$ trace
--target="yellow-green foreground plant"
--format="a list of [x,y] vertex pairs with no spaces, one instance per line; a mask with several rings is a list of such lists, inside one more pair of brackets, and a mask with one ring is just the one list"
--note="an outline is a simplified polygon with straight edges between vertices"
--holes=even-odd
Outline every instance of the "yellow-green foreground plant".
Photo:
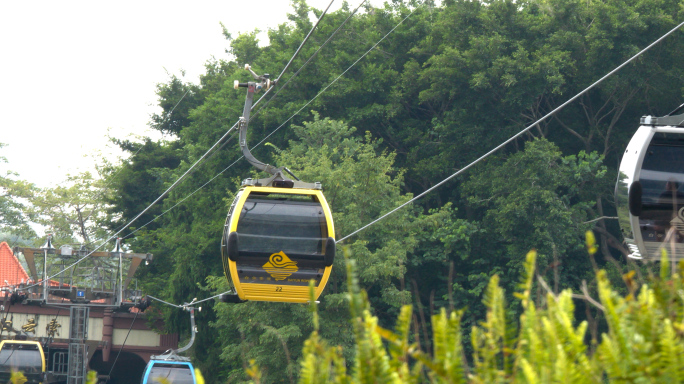
[[[472,356],[464,356],[461,325],[463,310],[448,312],[444,309],[432,317],[432,352],[424,352],[411,338],[412,305],[402,307],[394,331],[379,327],[377,317],[372,315],[366,292],[360,289],[354,271],[355,263],[345,251],[349,303],[356,345],[354,361],[349,364],[343,358],[341,347],[329,345],[319,334],[319,318],[311,287],[311,308],[314,330],[304,345],[299,380],[300,384],[336,383],[502,383],[684,383],[684,280],[678,271],[684,270],[684,262],[680,262],[676,271],[671,270],[667,254],[663,249],[659,276],[649,276],[649,284],[638,286],[632,270],[623,276],[630,292],[624,297],[612,289],[605,271],[597,271],[596,278],[600,303],[593,304],[601,309],[606,320],[608,332],[603,334],[594,354],[589,353],[586,320],[576,325],[572,292],[566,289],[557,295],[547,291],[545,308],[537,308],[531,297],[535,273],[536,251],[527,254],[521,279],[514,297],[520,301],[523,311],[517,322],[507,318],[505,294],[496,275],[491,278],[483,298],[487,310],[484,320],[471,329]],[[255,384],[261,380],[260,368],[252,361],[246,373]],[[588,253],[597,252],[594,236],[589,232],[586,237]],[[11,384],[23,384],[27,379],[19,372],[12,372]],[[95,372],[89,372],[88,383],[94,384],[98,381]],[[201,373],[196,369],[197,384],[205,384]]]
[[[546,306],[537,308],[532,297],[535,273],[536,251],[526,254],[523,274],[514,297],[520,301],[523,311],[518,320],[507,318],[505,295],[497,275],[492,276],[483,298],[487,310],[484,320],[471,329],[472,356],[465,356],[462,341],[461,318],[464,311],[441,311],[432,317],[432,352],[422,351],[411,337],[412,306],[402,307],[394,332],[380,327],[377,318],[373,315],[365,292],[359,289],[354,270],[354,263],[345,252],[348,281],[348,293],[356,346],[355,360],[348,365],[343,359],[340,347],[331,346],[320,337],[316,303],[312,301],[314,331],[305,343],[299,380],[301,384],[328,383],[543,383],[684,383],[684,282],[680,273],[671,271],[666,252],[662,256],[660,277],[650,276],[648,283],[638,287],[633,271],[622,276],[630,289],[625,298],[612,289],[605,271],[596,271],[599,301],[592,304],[602,310],[608,329],[592,354],[587,344],[596,342],[587,337],[587,321],[577,323],[574,317],[576,296],[568,289],[557,295],[549,291],[545,296]],[[590,253],[597,251],[593,234],[587,233],[587,248]],[[683,262],[677,270],[684,268]]]

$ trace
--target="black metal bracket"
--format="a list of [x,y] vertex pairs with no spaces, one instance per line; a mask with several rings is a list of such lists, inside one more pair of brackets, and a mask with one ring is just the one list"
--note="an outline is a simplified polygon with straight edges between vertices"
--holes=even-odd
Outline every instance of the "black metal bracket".
[[222,294],[218,297],[221,302],[234,304],[243,303],[247,301],[248,300],[241,300],[237,294]]

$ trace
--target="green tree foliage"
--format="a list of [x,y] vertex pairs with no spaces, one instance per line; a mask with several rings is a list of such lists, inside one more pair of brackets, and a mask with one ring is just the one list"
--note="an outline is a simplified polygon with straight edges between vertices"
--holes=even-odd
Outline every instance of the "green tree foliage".
[[[624,0],[593,2],[574,0],[517,1],[505,0],[472,1],[447,0],[440,2],[394,1],[376,9],[365,5],[286,87],[295,70],[286,73],[277,87],[253,111],[247,143],[256,157],[266,163],[289,166],[303,180],[322,182],[335,217],[338,240],[450,175],[578,92],[674,26],[681,17],[680,3]],[[437,325],[429,321],[442,307],[470,309],[439,321],[453,328],[457,319],[467,337],[488,306],[479,301],[496,274],[508,305],[500,316],[509,324],[526,308],[512,296],[526,264],[521,256],[532,247],[537,247],[539,274],[551,283],[553,293],[566,288],[579,289],[582,280],[592,281],[592,265],[577,234],[595,225],[601,236],[594,262],[619,280],[618,266],[606,266],[606,258],[618,255],[617,226],[597,218],[614,215],[610,204],[616,163],[641,114],[664,115],[676,106],[682,90],[681,41],[673,36],[553,118],[539,125],[493,158],[383,221],[345,241],[357,262],[359,283],[366,291],[381,328],[405,313],[402,306],[415,301],[412,312],[425,348],[440,348],[446,341],[426,337]],[[227,208],[242,178],[256,176],[241,158],[234,135],[225,135],[243,113],[244,93],[233,90],[233,80],[246,81],[245,62],[257,72],[277,76],[311,28],[310,6],[297,0],[287,22],[268,32],[269,43],[259,42],[254,31],[234,37],[225,32],[230,60],[210,60],[198,85],[173,76],[157,88],[162,112],[152,117],[151,126],[166,135],[167,141],[119,144],[133,155],[129,161],[111,173],[113,229],[135,218],[222,137],[220,144],[173,190],[126,232],[131,248],[155,254],[155,262],[140,269],[138,276],[145,291],[178,304],[230,289],[223,276],[218,249]],[[297,381],[302,343],[314,328],[305,309],[283,304],[249,303],[235,306],[220,304],[197,315],[200,332],[192,354],[211,382],[245,380],[245,366],[265,383]],[[318,335],[338,347],[325,358],[351,361],[357,353],[346,300],[346,270],[335,267],[321,302]],[[353,11],[348,4],[325,17],[291,68],[298,69]],[[187,333],[187,321],[178,310],[163,308],[166,330]],[[368,50],[368,55],[325,91],[318,94]],[[597,312],[581,303],[577,312],[585,317]],[[378,46],[370,48],[401,21],[400,25]],[[473,343],[465,343],[463,353],[475,353]],[[507,346],[514,348],[514,335],[505,334]],[[364,353],[377,353],[377,346],[367,345]],[[400,376],[410,380],[411,369]]]
[[[103,177],[110,169],[105,162],[98,166],[96,175],[88,171],[69,176],[57,186],[41,188],[34,185],[28,185],[20,190],[14,189],[15,197],[27,202],[22,212],[29,217],[33,226],[41,229],[42,234],[25,240],[23,246],[38,247],[44,244],[48,235],[52,235],[52,243],[55,249],[67,244],[77,251],[82,245],[87,250],[110,251],[114,243],[110,226],[120,215],[110,211],[111,207],[107,202],[112,199],[112,190]],[[69,270],[63,271],[66,259],[52,254],[48,259],[48,276],[62,271],[58,277],[70,284],[94,284],[90,277],[83,273],[84,269],[106,268],[110,271],[117,271],[117,263],[111,260],[99,257],[87,258]],[[36,261],[38,270],[43,269],[43,260],[39,257]],[[124,259],[124,268],[128,267],[130,260]],[[124,249],[130,249],[124,242]],[[75,280],[70,281],[69,275]],[[81,268],[81,272],[76,271]]]
[[[328,119],[321,120],[314,112],[314,121],[306,123],[302,126],[293,126],[294,133],[300,137],[300,141],[291,141],[287,150],[282,151],[276,158],[278,164],[290,164],[291,169],[296,169],[299,178],[320,181],[329,191],[326,196],[336,222],[336,235],[338,239],[365,225],[382,214],[407,201],[412,195],[402,195],[403,172],[394,167],[395,154],[380,149],[381,141],[374,140],[368,132],[363,140],[351,136],[356,128],[350,128],[342,122]],[[410,301],[409,291],[395,285],[406,273],[406,261],[418,243],[418,236],[424,236],[433,228],[437,228],[448,216],[449,210],[422,216],[409,208],[396,213],[391,220],[380,221],[372,230],[355,236],[350,244],[356,255],[360,269],[359,279],[375,298],[387,305],[397,308]],[[333,278],[336,285],[339,278],[337,272]]]
[[33,188],[26,196],[31,205],[27,210],[33,218],[33,222],[45,228],[47,232],[53,234],[53,241],[57,244],[84,244],[92,249],[93,245],[106,239],[108,234],[107,228],[113,220],[113,215],[108,212],[107,200],[111,198],[105,180],[100,177],[89,172],[85,172],[75,175],[69,175],[64,182],[53,188]]
[[501,275],[502,282],[511,292],[525,261],[516,256],[535,246],[539,254],[538,263],[544,275],[556,268],[561,278],[556,283],[563,287],[578,287],[582,279],[589,279],[591,267],[584,252],[584,241],[576,235],[590,229],[589,219],[594,217],[592,198],[611,181],[605,179],[606,169],[597,153],[588,154],[582,151],[577,155],[563,156],[556,145],[543,139],[527,142],[525,150],[504,158],[491,159],[464,184],[464,193],[468,196],[469,208],[476,211],[473,216],[482,218],[479,226],[481,230],[470,239],[478,248],[466,262],[476,263],[480,271],[492,271],[488,273],[480,273],[478,278],[471,274],[469,287],[479,286],[478,295],[493,272]]
[[[286,164],[302,180],[319,181],[331,191],[326,195],[336,223],[336,237],[340,238],[380,214],[405,201],[411,196],[401,195],[402,174],[393,167],[394,154],[378,150],[379,142],[368,135],[363,140],[353,137],[354,129],[339,121],[320,119],[314,112],[315,120],[293,128],[299,139],[291,141],[287,149],[276,151],[276,164]],[[261,379],[264,383],[295,379],[297,363],[301,356],[301,346],[307,334],[311,333],[311,322],[306,307],[300,305],[269,303],[246,303],[238,305],[218,304],[215,327],[222,341],[222,357],[240,378],[243,374],[242,365],[251,360],[264,369]],[[414,250],[420,238],[449,218],[450,211],[446,210],[424,215],[408,209],[397,213],[398,219],[383,222],[371,231],[360,234],[347,244],[356,254],[359,282],[372,293],[372,302],[383,311],[383,318],[389,319],[403,305],[411,302],[410,291],[400,283],[406,272],[406,259],[416,256]],[[351,344],[353,329],[344,322],[349,316],[346,303],[345,270],[336,267],[321,300],[320,334],[343,346],[341,353],[349,358],[356,353]],[[215,280],[223,280],[223,276],[213,279],[220,293],[226,287]],[[224,324],[235,324],[229,328]]]
[[[31,185],[23,181],[16,180],[17,173],[9,171],[4,175],[0,175],[0,230],[3,234],[2,242],[8,240],[11,244],[22,238],[32,237],[36,235],[33,230],[29,225],[31,217],[26,211],[27,205],[25,201],[19,198],[31,189]],[[0,163],[7,163],[7,159],[4,156],[0,156]],[[0,149],[6,145],[0,143]]]
[[[103,196],[104,200],[111,205],[109,212],[117,215],[112,218],[112,228],[119,228],[135,217],[165,191],[168,183],[172,182],[173,174],[170,170],[177,168],[180,162],[178,145],[171,143],[157,143],[147,139],[142,143],[115,140],[123,150],[130,152],[133,156],[119,167],[113,170],[107,178],[108,184],[116,187],[117,194],[107,194]],[[147,224],[148,230],[157,228],[160,223],[150,222],[162,212],[163,205],[156,205],[138,219],[124,235],[128,235],[133,230]]]
[[[67,175],[66,179],[55,187],[41,188],[21,180],[15,180],[16,174],[10,172],[4,177],[0,177],[0,230],[28,245],[38,246],[41,239],[37,239],[33,228],[40,228],[52,235],[54,244],[84,244],[90,247],[96,242],[107,238],[108,228],[117,215],[108,211],[110,207],[106,202],[111,199],[111,190],[104,179],[112,168],[105,161],[97,165],[96,175],[88,171],[73,175]],[[7,161],[1,156],[0,161]]]
[[189,125],[190,121],[190,111],[200,105],[203,100],[197,85],[188,84],[184,82],[176,76],[172,76],[167,84],[159,84],[157,87],[157,93],[159,97],[159,106],[165,111],[160,115],[153,115],[151,119],[150,125],[154,128],[164,133],[178,136],[183,128]]
[[[418,120],[415,125],[407,139],[419,141],[412,146],[405,159],[421,163],[419,167],[411,167],[428,181],[441,172],[437,167],[444,161],[457,167],[472,160],[474,153],[483,153],[483,146],[489,148],[534,121],[602,76],[675,25],[680,11],[675,3],[641,3],[629,1],[594,2],[564,1],[536,2],[485,1],[444,1],[443,10],[430,14],[433,29],[415,44],[409,54],[413,56],[401,72],[399,85],[413,109],[425,110],[431,117]],[[625,122],[635,125],[640,114],[670,112],[652,109],[668,103],[667,97],[679,97],[679,90],[665,85],[670,81],[681,81],[681,71],[673,67],[671,61],[681,54],[677,40],[672,38],[656,48],[657,54],[645,56],[638,65],[628,67],[560,113],[531,131],[531,135],[549,137],[565,144],[564,150],[571,153],[596,150],[612,159],[620,153],[629,136],[620,134],[618,127]],[[651,96],[660,99],[657,103],[649,102]]]

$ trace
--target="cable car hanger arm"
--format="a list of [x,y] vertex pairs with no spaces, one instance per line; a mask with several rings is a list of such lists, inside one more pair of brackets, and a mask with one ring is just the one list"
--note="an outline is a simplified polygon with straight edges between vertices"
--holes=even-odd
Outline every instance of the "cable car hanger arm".
[[263,163],[254,157],[248,147],[246,137],[253,100],[253,94],[263,89],[268,90],[275,81],[271,82],[269,73],[260,76],[255,73],[251,68],[249,64],[245,64],[245,69],[249,71],[256,81],[254,82],[241,83],[236,79],[234,83],[234,88],[247,87],[247,93],[243,111],[243,115],[239,120],[239,144],[246,159],[251,165],[262,171],[275,175],[283,170],[272,165]]
[[[291,188],[299,188],[322,189],[320,183],[307,183],[303,182],[298,178],[286,167],[276,167],[272,165],[261,162],[252,155],[247,144],[247,134],[254,94],[263,89],[267,91],[275,84],[277,80],[271,82],[269,74],[257,75],[251,68],[249,64],[245,64],[245,69],[250,72],[255,81],[245,83],[241,83],[237,80],[234,81],[234,89],[247,88],[247,93],[243,110],[243,115],[239,120],[239,145],[246,160],[253,166],[260,170],[272,174],[269,178],[256,180],[250,179],[245,180],[243,184],[259,186],[273,186]],[[295,180],[288,180],[283,171],[292,176]]]

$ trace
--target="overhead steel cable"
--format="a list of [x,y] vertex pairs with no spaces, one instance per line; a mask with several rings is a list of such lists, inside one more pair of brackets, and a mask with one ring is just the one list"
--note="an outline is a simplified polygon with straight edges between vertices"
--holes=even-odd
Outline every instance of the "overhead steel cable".
[[[291,64],[298,55],[302,48],[305,44],[322,19],[323,19],[334,0],[331,0],[328,6],[314,25],[308,33],[302,42],[288,62],[278,77],[274,82],[276,85],[278,81],[283,75],[287,70]],[[270,87],[257,101],[252,107],[251,109],[253,109],[259,101],[271,91],[275,87]],[[235,128],[238,123],[237,121],[234,126],[230,128],[231,130]],[[226,135],[224,135],[219,141],[220,143]],[[206,152],[212,151],[214,147],[212,147]],[[274,95],[271,99],[275,97]]]
[[281,72],[281,73],[275,81],[276,84],[280,80],[282,76],[287,70],[292,63],[296,58],[301,50],[308,40],[311,35],[318,25],[321,22],[334,1],[335,0],[331,0],[328,6],[324,11],[302,42],[293,55],[289,61]]
[[[278,81],[283,75],[287,70],[291,64],[298,55],[302,48],[308,40],[311,35],[327,13],[328,10],[334,1],[335,0],[331,0],[328,6],[314,25],[310,30],[300,45],[290,59],[278,77],[273,83],[277,84]],[[264,93],[251,108],[250,111],[253,110],[256,105],[265,96],[274,88],[273,86],[264,92]],[[234,126],[230,129],[236,128],[234,127],[240,122],[236,122]],[[223,148],[226,144],[224,143],[219,149]],[[271,99],[275,98],[276,94]],[[257,116],[255,114],[253,117]],[[223,138],[219,140],[220,142]],[[211,151],[212,149],[208,150]]]
[[[187,95],[190,91],[190,88],[188,88],[181,98],[175,104],[167,115],[160,124],[163,124],[171,116],[173,112],[176,108]],[[109,187],[111,183],[111,179],[117,175],[121,172],[122,168],[119,168],[111,177],[109,182],[104,186],[100,190],[96,195],[94,199],[99,199],[102,195],[104,191]],[[131,157],[131,158],[136,156],[145,145],[140,145],[140,146]],[[92,243],[86,238],[84,238],[83,245],[89,245]],[[88,219],[94,212],[96,208],[93,208],[88,216],[84,220],[84,221]],[[73,198],[67,205],[69,206],[73,204],[76,199],[77,198]],[[102,244],[96,248],[94,252],[103,246]],[[61,273],[65,271],[60,271],[57,275]],[[117,230],[122,229],[120,226]],[[105,241],[108,242],[111,238]],[[39,284],[33,285],[35,286]]]
[[129,234],[124,237],[124,239],[131,237],[133,235],[167,213],[172,210],[209,184],[219,176],[221,175],[244,157],[241,157],[235,161],[225,168],[224,169],[191,193],[183,198],[174,205],[145,224]]
[[235,292],[233,290],[229,290],[220,294],[215,295],[205,299],[197,301],[195,301],[192,303],[193,305],[208,301],[209,300],[213,299],[225,294],[231,294]]
[[[256,101],[251,107],[250,111],[254,109],[259,102],[263,99],[273,90],[275,86],[289,67],[299,53],[313,31],[318,25],[323,18],[334,1],[335,0],[331,0],[328,6],[309,32],[298,48],[293,55],[280,74],[273,82],[273,86],[269,87]],[[274,95],[271,99],[275,97]],[[255,114],[253,117],[257,116]]]
[[[253,147],[254,148],[259,146],[301,112],[305,108],[325,92],[360,61],[366,56],[386,38],[418,9],[415,8],[370,48],[363,54],[343,72],[339,75],[330,83],[292,115],[284,122],[276,128]],[[201,189],[210,183],[220,175],[226,171],[239,161],[245,157],[243,155],[234,162],[216,175],[203,185],[184,198],[179,202],[141,227],[137,229],[134,233],[138,231],[165,214],[171,210]],[[263,108],[256,112],[260,112]],[[128,237],[132,234],[130,234],[125,237]]]
[[[180,180],[187,176],[188,172],[193,169],[199,162],[203,162],[207,156],[208,153],[213,151],[216,146],[225,139],[230,132],[235,129],[239,122],[237,122],[199,159],[195,163],[191,168],[178,179],[176,183],[170,187],[158,198],[123,228],[117,232],[117,235],[124,229],[131,225],[133,221],[134,221],[147,211],[151,206],[155,204],[175,187]],[[293,62],[316,28],[322,20],[335,0],[331,0],[328,6],[310,30],[304,39],[290,59],[274,83],[277,83],[278,81],[287,70],[291,64]],[[271,87],[262,95],[262,99],[266,94],[274,87]]]
[[109,381],[110,378],[117,361],[118,361],[119,356],[123,349],[126,343],[131,331],[134,324],[140,312],[136,312],[136,313],[130,326],[126,336],[121,346],[107,376],[105,383]]
[[608,78],[651,48],[659,43],[684,25],[684,21],[637,53],[614,69],[574,96],[559,106],[502,143],[466,166],[425,191],[362,227],[356,230],[337,241],[341,242],[349,238],[382,220],[404,207],[410,204],[431,192],[453,178],[463,173],[474,165],[478,163],[499,150],[540,123],[556,113],[575,100]]
[[[311,35],[318,25],[322,20],[327,13],[328,10],[334,1],[335,0],[331,0],[328,6],[320,16],[317,21],[305,37],[302,42],[279,75],[272,83],[276,86],[278,82],[298,55],[301,50]],[[274,87],[269,87],[264,93],[252,106],[250,110],[252,110],[265,96],[269,94]]]
[[319,92],[279,126],[276,128],[259,142],[255,147],[259,146],[261,144],[301,112],[305,108],[318,98],[318,97],[324,93],[341,78],[359,62],[364,58],[382,42],[397,28],[419,8],[415,8],[397,24],[379,40],[369,49],[364,53],[345,70]]
[[[194,310],[194,305],[216,298],[224,294],[228,294],[233,292],[232,289],[221,294],[218,294],[208,298],[198,301],[194,298],[190,303],[186,303],[182,305],[177,305],[155,297],[148,295],[147,297],[156,301],[160,302],[169,306],[185,310],[191,310],[191,329],[192,335],[190,343],[184,347],[173,351],[176,352],[182,352],[188,349],[192,344],[194,340],[196,331],[194,329],[194,316],[192,310]],[[124,340],[111,367],[105,382],[109,382],[112,372],[125,345],[136,320],[141,311],[137,311],[135,315]]]
[[184,180],[186,176],[192,172],[213,150],[219,144],[234,130],[238,123],[235,123],[228,131],[187,170],[169,187],[156,199],[131,220],[115,233],[101,243],[95,249],[71,264],[60,271],[48,277],[44,277],[42,281],[29,286],[20,289],[25,290],[42,284],[43,281],[52,279],[78,264],[90,256],[101,248],[110,241],[117,238],[120,233],[122,232],[132,224]]
[[[353,17],[363,4],[364,4],[369,0],[363,0],[348,16],[336,29],[328,38],[307,60],[282,86],[278,86],[278,89],[275,93],[259,110],[260,111],[255,112],[252,118],[256,117],[273,99],[277,97],[280,92],[308,65],[317,55],[320,50],[327,45],[343,26]],[[266,94],[265,94],[255,102],[252,106],[252,111],[256,107]],[[282,72],[279,78],[282,77]]]
[[194,306],[194,305],[208,301],[212,299],[218,298],[220,296],[225,294],[229,294],[233,293],[233,289],[222,293],[218,294],[217,294],[208,298],[197,301],[198,300],[194,299],[189,303],[187,303],[182,305],[174,304],[164,300],[148,295],[145,296],[149,298],[167,305],[170,306],[181,309],[184,309],[192,305]]
[[163,300],[150,295],[145,295],[149,298],[154,300],[165,304],[173,307],[180,308],[184,308],[184,306],[180,305],[173,304]]
[[[122,240],[130,237],[137,232],[153,222],[170,211],[193,195],[197,192],[202,189],[211,182],[224,172],[231,167],[242,158],[240,158],[220,172],[211,179],[182,199],[170,208],[160,214],[156,216],[151,220],[139,227],[134,231],[123,237]],[[209,159],[215,155],[221,149],[227,145],[235,136],[235,134],[227,139],[217,151],[213,152],[207,159]]]
[[[83,261],[110,241],[117,238],[119,234],[127,228],[173,189],[211,153],[237,126],[237,122],[210,148],[178,179],[161,195],[153,202],[135,217],[122,227],[114,234],[105,240],[97,247],[84,256],[58,272],[48,277],[47,280],[51,279],[63,273],[69,269]],[[260,141],[255,147],[260,145],[271,136],[284,126],[304,109],[325,92],[342,77],[373,50],[412,15],[419,8],[416,7],[380,39],[347,68],[325,87],[284,122]],[[42,284],[42,281],[20,289],[25,290]]]

